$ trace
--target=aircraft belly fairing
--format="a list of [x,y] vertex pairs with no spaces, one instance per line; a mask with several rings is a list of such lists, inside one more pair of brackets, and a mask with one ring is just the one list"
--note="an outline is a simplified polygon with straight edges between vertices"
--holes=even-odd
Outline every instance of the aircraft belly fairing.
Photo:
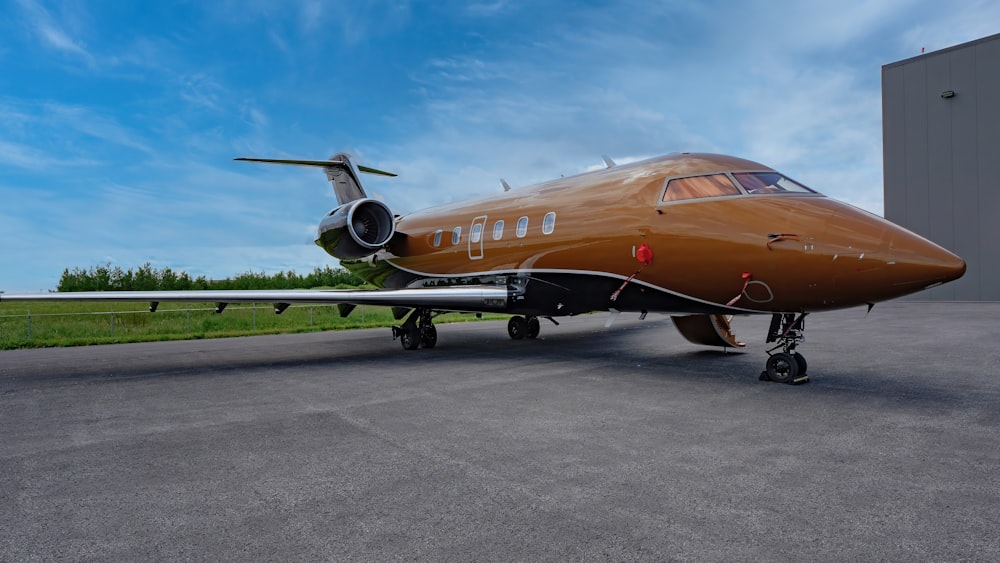
[[513,295],[507,313],[543,316],[558,316],[573,315],[595,311],[614,310],[628,312],[745,314],[760,313],[756,310],[707,302],[677,293],[623,276],[614,276],[604,273],[578,271],[574,272],[550,270],[538,271],[522,271],[496,275],[478,275],[465,278],[423,278],[414,282],[413,286],[432,287],[438,283],[450,287],[475,284],[507,283]]

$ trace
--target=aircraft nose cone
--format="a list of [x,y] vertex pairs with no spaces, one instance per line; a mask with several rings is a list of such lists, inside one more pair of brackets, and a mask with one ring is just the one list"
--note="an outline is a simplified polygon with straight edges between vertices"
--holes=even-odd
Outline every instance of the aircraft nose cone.
[[962,258],[932,242],[911,232],[900,229],[893,236],[891,255],[897,272],[895,285],[907,288],[911,291],[917,291],[958,279],[966,272],[966,263]]
[[946,250],[940,249],[944,251],[941,256],[933,266],[942,283],[955,280],[963,276],[967,268],[965,261],[958,256]]

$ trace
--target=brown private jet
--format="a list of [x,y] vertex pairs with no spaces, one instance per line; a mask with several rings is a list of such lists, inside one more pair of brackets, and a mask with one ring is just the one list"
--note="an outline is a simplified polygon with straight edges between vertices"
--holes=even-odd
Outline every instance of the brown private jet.
[[85,300],[150,302],[152,312],[162,301],[217,302],[219,312],[230,302],[273,302],[279,314],[292,303],[336,303],[345,317],[358,304],[390,305],[404,321],[392,331],[406,350],[434,347],[438,337],[432,318],[444,311],[509,313],[508,333],[512,339],[537,338],[541,319],[596,311],[625,312],[670,314],[683,336],[696,344],[741,348],[729,325],[733,315],[772,314],[766,342],[774,344],[760,378],[789,383],[805,380],[806,360],[795,349],[803,339],[804,319],[811,312],[866,305],[920,291],[962,277],[966,267],[962,259],[937,245],[882,218],[824,196],[764,165],[731,156],[683,153],[618,166],[605,156],[607,168],[511,191],[503,181],[504,193],[397,216],[384,203],[366,197],[358,172],[394,175],[356,164],[344,153],[325,161],[241,158],[236,160],[321,167],[333,185],[339,205],[320,222],[316,243],[349,269],[381,289],[369,291],[348,290],[104,292],[0,295],[1,300]]

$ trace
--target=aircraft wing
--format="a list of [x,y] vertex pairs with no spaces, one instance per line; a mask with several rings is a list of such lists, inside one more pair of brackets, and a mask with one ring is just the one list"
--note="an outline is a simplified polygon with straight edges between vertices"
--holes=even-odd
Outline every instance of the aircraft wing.
[[149,302],[153,311],[159,302],[215,302],[220,304],[266,302],[274,303],[277,309],[296,303],[329,304],[377,305],[457,311],[503,310],[507,307],[510,291],[505,286],[452,286],[430,288],[367,290],[202,290],[180,291],[112,291],[11,294],[0,293],[0,302],[11,301],[66,301]]

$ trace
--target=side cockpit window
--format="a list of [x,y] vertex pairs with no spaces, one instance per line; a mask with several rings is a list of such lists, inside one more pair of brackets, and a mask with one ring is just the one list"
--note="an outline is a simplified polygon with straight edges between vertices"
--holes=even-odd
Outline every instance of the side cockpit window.
[[750,172],[748,173],[734,173],[733,175],[736,179],[749,194],[799,193],[816,193],[816,192],[776,172]]
[[669,181],[663,197],[664,202],[701,198],[734,195],[739,195],[740,191],[725,174],[714,174],[682,178],[676,178]]

